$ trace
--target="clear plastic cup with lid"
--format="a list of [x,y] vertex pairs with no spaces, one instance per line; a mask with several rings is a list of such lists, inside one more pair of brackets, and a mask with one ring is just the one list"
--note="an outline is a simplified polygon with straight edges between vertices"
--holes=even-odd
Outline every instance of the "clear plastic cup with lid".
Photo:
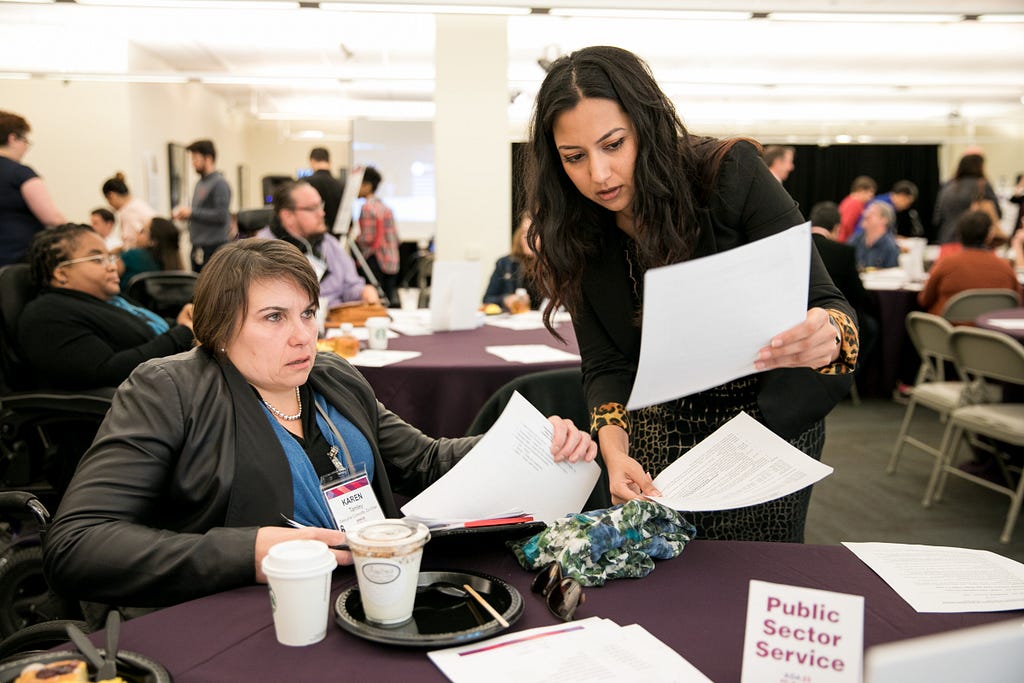
[[408,622],[412,617],[423,547],[431,538],[426,525],[403,520],[387,519],[370,522],[346,529],[348,545],[352,553],[365,617],[368,622],[383,626],[397,626]]

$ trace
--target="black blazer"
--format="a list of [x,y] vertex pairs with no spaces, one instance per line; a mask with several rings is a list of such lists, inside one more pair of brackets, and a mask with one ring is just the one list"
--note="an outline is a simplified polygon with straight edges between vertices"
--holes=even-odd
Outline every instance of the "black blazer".
[[[601,247],[596,257],[587,266],[582,277],[583,303],[573,320],[582,358],[585,392],[590,410],[606,402],[627,403],[639,359],[641,330],[635,323],[630,277],[618,229],[610,219],[601,229]],[[752,144],[740,141],[726,154],[709,205],[699,209],[700,230],[695,258],[724,251],[782,231],[804,222],[796,203],[769,172]],[[825,375],[808,368],[770,370],[760,375],[758,401],[767,426],[784,438],[796,437],[823,416],[847,393],[853,375]],[[808,306],[836,309],[855,319],[854,312],[832,281],[815,249],[808,243],[811,259]],[[751,305],[756,305],[756,288],[772,283],[751,283]]]
[[819,234],[811,234],[819,255],[834,283],[856,312],[863,311],[866,301],[866,294],[856,264],[856,250],[853,246],[841,243]]

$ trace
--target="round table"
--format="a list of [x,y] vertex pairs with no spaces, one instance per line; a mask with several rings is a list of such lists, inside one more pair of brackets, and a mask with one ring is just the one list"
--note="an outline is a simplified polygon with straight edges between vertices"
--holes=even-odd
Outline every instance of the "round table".
[[[988,312],[979,316],[975,319],[975,326],[979,328],[1002,332],[1024,343],[1024,307],[1014,307],[1016,308],[1002,309]],[[1005,324],[999,323],[1006,320]]]

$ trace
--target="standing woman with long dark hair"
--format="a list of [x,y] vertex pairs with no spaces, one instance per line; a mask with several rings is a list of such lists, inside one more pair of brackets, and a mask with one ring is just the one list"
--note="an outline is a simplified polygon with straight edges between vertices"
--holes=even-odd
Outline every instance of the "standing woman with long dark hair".
[[31,129],[25,118],[10,112],[0,110],[0,266],[24,260],[34,235],[46,227],[53,227],[65,222],[64,216],[56,206],[44,182],[33,169],[21,163],[31,144],[28,135]]
[[[808,239],[811,264],[807,317],[802,323],[773,337],[755,358],[756,373],[674,401],[634,411],[625,410],[639,358],[645,270],[723,251],[783,231],[804,221],[796,205],[760,159],[757,146],[748,141],[699,138],[687,133],[670,100],[658,87],[645,63],[633,54],[615,47],[589,47],[559,59],[551,68],[538,93],[531,134],[533,224],[529,234],[544,295],[550,300],[543,314],[550,330],[552,313],[561,305],[571,313],[581,353],[585,394],[591,413],[591,432],[596,435],[608,472],[614,503],[655,492],[651,479],[742,409],[812,457],[821,458],[825,414],[847,393],[856,361],[858,336],[853,310],[838,291]],[[756,540],[802,541],[810,488],[763,505],[691,516],[702,537]],[[704,292],[681,292],[679,296],[705,296]]]

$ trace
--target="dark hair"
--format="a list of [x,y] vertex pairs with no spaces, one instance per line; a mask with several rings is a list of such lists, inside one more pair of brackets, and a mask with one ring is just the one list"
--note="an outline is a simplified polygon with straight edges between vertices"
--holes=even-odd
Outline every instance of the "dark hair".
[[238,331],[247,313],[248,295],[251,284],[258,281],[285,280],[291,281],[308,294],[313,305],[317,305],[319,294],[318,279],[309,262],[296,247],[282,240],[246,239],[229,243],[217,250],[203,268],[197,281],[194,296],[193,329],[197,341],[212,352],[220,353]]
[[13,134],[19,137],[23,137],[32,130],[31,129],[26,119],[19,115],[6,111],[0,110],[0,146],[7,146],[10,134]]
[[854,178],[851,184],[851,193],[864,190],[869,190],[872,192],[877,192],[877,184],[875,180],[869,176],[863,175]]
[[821,227],[831,231],[841,222],[841,217],[836,204],[830,201],[825,201],[814,204],[808,217],[812,226]]
[[991,216],[986,211],[968,211],[959,218],[956,224],[956,230],[962,244],[967,247],[982,247],[986,242],[992,226]]
[[103,184],[101,190],[103,195],[105,196],[111,193],[124,196],[130,194],[127,186],[125,182],[125,175],[121,172],[117,172],[114,176],[106,180]]
[[279,186],[275,188],[272,199],[272,205],[275,217],[279,216],[281,211],[286,210],[294,210],[296,206],[293,194],[295,190],[303,186],[313,187],[307,181],[303,180],[282,182]]
[[96,208],[90,212],[90,215],[98,215],[104,222],[108,223],[112,223],[115,221],[115,217],[112,212],[105,208]]
[[210,139],[201,139],[193,142],[185,149],[191,153],[196,153],[209,158],[216,159],[216,152],[214,144]]
[[381,175],[373,166],[367,166],[364,171],[362,182],[371,184],[371,193],[375,193],[382,179]]
[[149,226],[150,241],[153,243],[147,249],[163,270],[182,270],[182,264],[180,250],[180,233],[172,221],[162,217],[153,217]]
[[314,161],[323,162],[329,162],[330,160],[329,152],[326,148],[322,147],[316,147],[311,150],[310,155],[310,159]]
[[58,263],[70,259],[82,235],[90,233],[97,234],[90,226],[81,224],[67,223],[37,233],[30,246],[28,254],[32,279],[36,287],[41,289],[49,285]]
[[795,153],[795,148],[791,146],[769,145],[764,148],[763,158],[766,165],[770,167],[779,159],[783,158],[789,152]]
[[892,187],[891,193],[907,195],[916,199],[918,195],[918,188],[912,181],[906,180],[897,181]]
[[965,154],[959,161],[954,175],[954,179],[967,178],[979,178],[984,177],[984,157],[979,154]]
[[600,247],[603,229],[614,225],[614,214],[582,196],[565,171],[554,140],[553,128],[558,117],[587,97],[611,100],[620,106],[634,127],[637,153],[633,181],[636,190],[632,208],[640,239],[635,240],[638,260],[643,268],[674,263],[690,257],[695,249],[698,229],[695,206],[706,201],[722,158],[736,140],[720,141],[689,136],[670,99],[660,90],[645,62],[630,52],[611,46],[586,47],[554,61],[538,92],[530,132],[527,182],[534,219],[527,237],[536,254],[537,280],[541,294],[550,300],[544,312],[545,323],[552,332],[551,315],[563,304],[571,313],[577,312],[582,298],[581,280],[584,266]]

